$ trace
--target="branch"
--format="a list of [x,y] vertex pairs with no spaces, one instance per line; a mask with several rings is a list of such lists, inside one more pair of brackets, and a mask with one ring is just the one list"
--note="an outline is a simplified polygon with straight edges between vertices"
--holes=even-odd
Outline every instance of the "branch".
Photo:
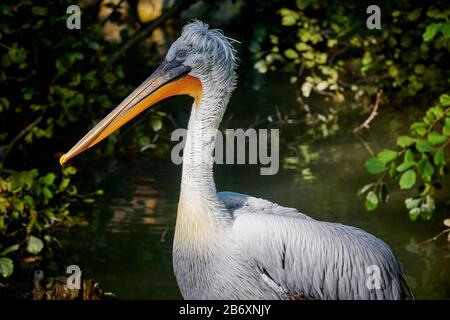
[[438,238],[447,233],[450,233],[450,228],[448,229],[446,229],[442,231],[438,234],[431,238],[426,240],[419,243],[417,244],[420,246],[422,246],[426,244],[437,240]]
[[355,136],[363,145],[365,149],[366,149],[370,156],[374,156],[375,153],[374,152],[370,145],[361,137],[359,136],[361,135],[355,134]]
[[372,111],[368,118],[359,126],[354,129],[353,132],[353,133],[357,133],[359,131],[363,128],[370,128],[369,124],[370,124],[373,119],[378,115],[378,110],[381,99],[382,94],[382,90],[380,89],[379,89],[376,95],[376,99],[372,109]]
[[145,27],[140,29],[113,54],[111,56],[107,63],[112,66],[116,62],[131,48],[150,35],[153,31],[159,27],[164,23],[171,17],[179,13],[195,1],[191,0],[180,0],[175,3],[176,4],[164,13],[157,19]]
[[6,148],[4,159],[6,158],[10,151],[13,147],[17,141],[18,141],[35,127],[43,120],[43,115],[41,115],[19,132],[11,141]]

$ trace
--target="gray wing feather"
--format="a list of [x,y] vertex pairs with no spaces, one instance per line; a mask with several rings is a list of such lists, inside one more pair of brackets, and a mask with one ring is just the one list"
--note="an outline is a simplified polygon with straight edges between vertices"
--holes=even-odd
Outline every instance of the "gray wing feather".
[[217,194],[234,217],[233,237],[240,246],[243,254],[250,263],[260,270],[264,282],[271,287],[277,286],[284,297],[297,296],[307,299],[397,299],[406,298],[405,285],[402,276],[402,267],[388,246],[381,240],[368,233],[356,228],[339,224],[314,220],[294,209],[282,207],[269,201],[235,193],[224,192]]
[[272,214],[295,217],[297,218],[312,219],[304,214],[299,212],[297,209],[284,207],[277,204],[264,199],[254,197],[243,194],[232,192],[219,192],[217,194],[219,198],[225,205],[228,210],[234,218],[242,214],[249,213],[261,213]]

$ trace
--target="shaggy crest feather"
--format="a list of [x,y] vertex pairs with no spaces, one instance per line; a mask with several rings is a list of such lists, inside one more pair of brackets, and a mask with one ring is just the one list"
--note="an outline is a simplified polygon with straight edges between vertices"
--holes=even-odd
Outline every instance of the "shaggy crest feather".
[[187,44],[198,53],[206,55],[211,59],[207,65],[211,66],[210,73],[215,83],[227,80],[230,84],[229,89],[233,90],[236,84],[236,79],[235,70],[237,66],[236,51],[231,42],[239,42],[226,36],[218,29],[209,29],[209,25],[199,20],[193,20],[193,21],[184,26],[180,38],[183,42]]

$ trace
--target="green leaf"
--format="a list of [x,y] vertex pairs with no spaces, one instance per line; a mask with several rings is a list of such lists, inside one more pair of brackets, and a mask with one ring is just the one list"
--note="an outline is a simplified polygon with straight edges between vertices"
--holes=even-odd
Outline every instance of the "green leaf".
[[[8,109],[10,105],[10,104],[9,100],[5,97],[0,97],[0,109],[1,111],[4,107],[4,109]],[[6,58],[6,55],[5,56]]]
[[36,255],[40,253],[44,246],[44,245],[41,239],[38,238],[31,235],[28,241],[26,250],[31,254]]
[[305,9],[309,6],[312,1],[313,0],[297,0],[296,2],[297,6],[300,10],[304,10]]
[[450,95],[448,94],[442,94],[439,98],[439,103],[443,106],[445,107],[450,106]]
[[406,199],[405,200],[405,205],[408,210],[418,207],[421,201],[421,198],[408,198]]
[[115,74],[111,72],[106,72],[103,76],[103,80],[108,84],[112,85],[113,84],[117,81],[117,78]]
[[50,199],[53,197],[53,194],[51,190],[47,187],[43,187],[42,190],[42,194],[43,194],[45,198]]
[[398,166],[396,170],[400,172],[402,172],[412,167],[416,164],[414,159],[414,155],[412,151],[411,150],[407,150],[404,156],[404,160],[403,163]]
[[396,68],[397,67],[393,65],[389,67],[388,72],[389,75],[394,78],[397,76],[398,76],[399,72],[400,71]]
[[419,75],[420,75],[424,74],[426,70],[427,70],[423,64],[419,64],[421,65],[415,65],[414,68],[414,72]]
[[378,207],[379,201],[378,196],[372,191],[371,191],[367,194],[365,202],[365,206],[368,211],[372,211],[376,209]]
[[427,156],[423,156],[421,160],[417,163],[417,170],[425,181],[430,182],[432,178],[432,174],[434,173],[434,169],[433,165],[429,161]]
[[412,151],[411,150],[407,150],[404,156],[404,162],[410,162],[415,163],[414,155]]
[[[4,214],[8,212],[9,201],[2,197],[0,197],[0,213],[4,213]],[[1,215],[0,218],[3,218]]]
[[361,62],[364,65],[368,65],[372,63],[373,61],[373,59],[371,53],[368,51],[366,51],[363,56]]
[[48,12],[48,9],[44,7],[38,6],[33,6],[31,9],[32,13],[37,16],[46,16]]
[[283,26],[294,26],[297,21],[299,17],[298,13],[292,10],[285,8],[280,9],[280,11],[282,18],[282,22],[281,22]]
[[433,18],[438,20],[440,19],[447,20],[447,19],[449,15],[449,11],[447,10],[429,9],[427,12],[427,16],[431,18]]
[[22,180],[20,175],[18,174],[14,174],[9,177],[10,184],[8,190],[13,193],[16,193],[21,191],[23,187],[23,180]]
[[[435,201],[432,195],[431,194],[427,194],[426,198],[425,203],[422,204],[421,209],[423,218],[427,219],[428,220],[430,219],[432,214],[436,208],[435,205]],[[424,213],[428,213],[428,215],[423,215]]]
[[295,46],[296,49],[301,52],[302,51],[312,50],[312,47],[307,44],[303,42],[298,42]]
[[433,150],[433,146],[426,140],[418,140],[416,143],[416,147],[419,152],[431,152]]
[[439,166],[443,166],[446,164],[445,153],[443,149],[441,148],[437,150],[433,157],[433,161],[435,165]]
[[415,171],[410,169],[403,173],[401,177],[400,176],[399,184],[401,189],[410,189],[416,182],[416,175]]
[[379,160],[385,165],[394,160],[397,158],[398,154],[396,151],[388,149],[383,149],[382,151],[378,153],[377,158]]
[[150,124],[152,128],[155,132],[160,131],[162,129],[163,125],[162,119],[159,117],[151,117],[150,120]]
[[392,162],[389,167],[389,175],[392,179],[393,178],[396,176],[397,170],[397,166],[395,162]]
[[420,122],[415,122],[410,126],[410,130],[411,132],[420,136],[422,136],[426,134],[428,126],[426,123]]
[[425,31],[423,34],[423,38],[425,42],[431,41],[439,30],[441,25],[441,23],[433,23],[427,26]]
[[436,119],[441,118],[444,114],[444,113],[443,109],[439,106],[435,106],[430,108],[429,108],[426,113],[426,114],[434,119]]
[[403,148],[407,147],[415,143],[416,140],[408,136],[404,135],[397,138],[397,145]]
[[59,191],[64,191],[68,186],[70,182],[70,178],[64,177],[61,181],[61,182],[58,188]]
[[27,195],[25,195],[24,198],[24,203],[30,208],[34,208],[34,200],[31,196]]
[[445,121],[442,132],[446,137],[450,136],[450,117],[447,117],[446,116]]
[[50,186],[53,185],[54,181],[55,181],[56,175],[53,173],[48,173],[47,175],[42,178],[42,183],[46,185],[46,186]]
[[76,193],[78,192],[76,187],[74,185],[70,185],[66,190],[67,194],[72,195],[78,194]]
[[288,58],[293,60],[294,59],[295,59],[299,57],[298,53],[293,49],[288,49],[284,51],[284,55]]
[[429,133],[427,137],[428,142],[430,142],[433,146],[439,145],[447,141],[448,138],[434,131],[433,131]]
[[14,266],[13,261],[9,258],[5,257],[1,257],[3,258],[0,258],[0,275],[5,278],[10,276],[12,275],[14,270]]
[[20,245],[19,244],[15,244],[6,248],[1,251],[0,252],[0,256],[4,256],[11,252],[17,251],[19,249]]
[[24,211],[24,203],[23,201],[18,199],[19,198],[13,198],[12,200],[12,204],[14,209],[21,213]]
[[70,175],[74,175],[76,172],[76,168],[72,166],[67,166],[69,167],[64,167],[63,172],[65,174]]
[[368,172],[372,174],[378,174],[384,171],[385,169],[386,168],[384,163],[378,159],[374,157],[371,157],[366,160],[364,164]]
[[411,209],[409,212],[409,216],[411,221],[416,221],[418,217],[419,217],[421,212],[420,208],[416,208],[418,207]]
[[407,20],[412,22],[417,20],[421,15],[422,8],[421,10],[421,8],[417,8],[417,9],[411,12],[407,15]]

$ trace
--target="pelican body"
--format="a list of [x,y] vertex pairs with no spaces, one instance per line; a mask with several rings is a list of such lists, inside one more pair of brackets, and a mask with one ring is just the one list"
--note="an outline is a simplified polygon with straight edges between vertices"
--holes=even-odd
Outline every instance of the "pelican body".
[[217,192],[213,176],[213,152],[215,135],[236,84],[236,53],[229,39],[218,30],[209,29],[208,25],[196,20],[185,26],[180,37],[171,46],[162,65],[117,107],[60,159],[61,164],[96,144],[147,108],[170,96],[185,94],[194,97],[183,156],[182,178],[173,248],[173,268],[182,296],[187,299],[402,299],[410,297],[410,292],[404,280],[402,267],[390,248],[381,240],[362,230],[341,224],[318,221],[303,214],[295,209],[283,207],[269,201],[233,192]]

